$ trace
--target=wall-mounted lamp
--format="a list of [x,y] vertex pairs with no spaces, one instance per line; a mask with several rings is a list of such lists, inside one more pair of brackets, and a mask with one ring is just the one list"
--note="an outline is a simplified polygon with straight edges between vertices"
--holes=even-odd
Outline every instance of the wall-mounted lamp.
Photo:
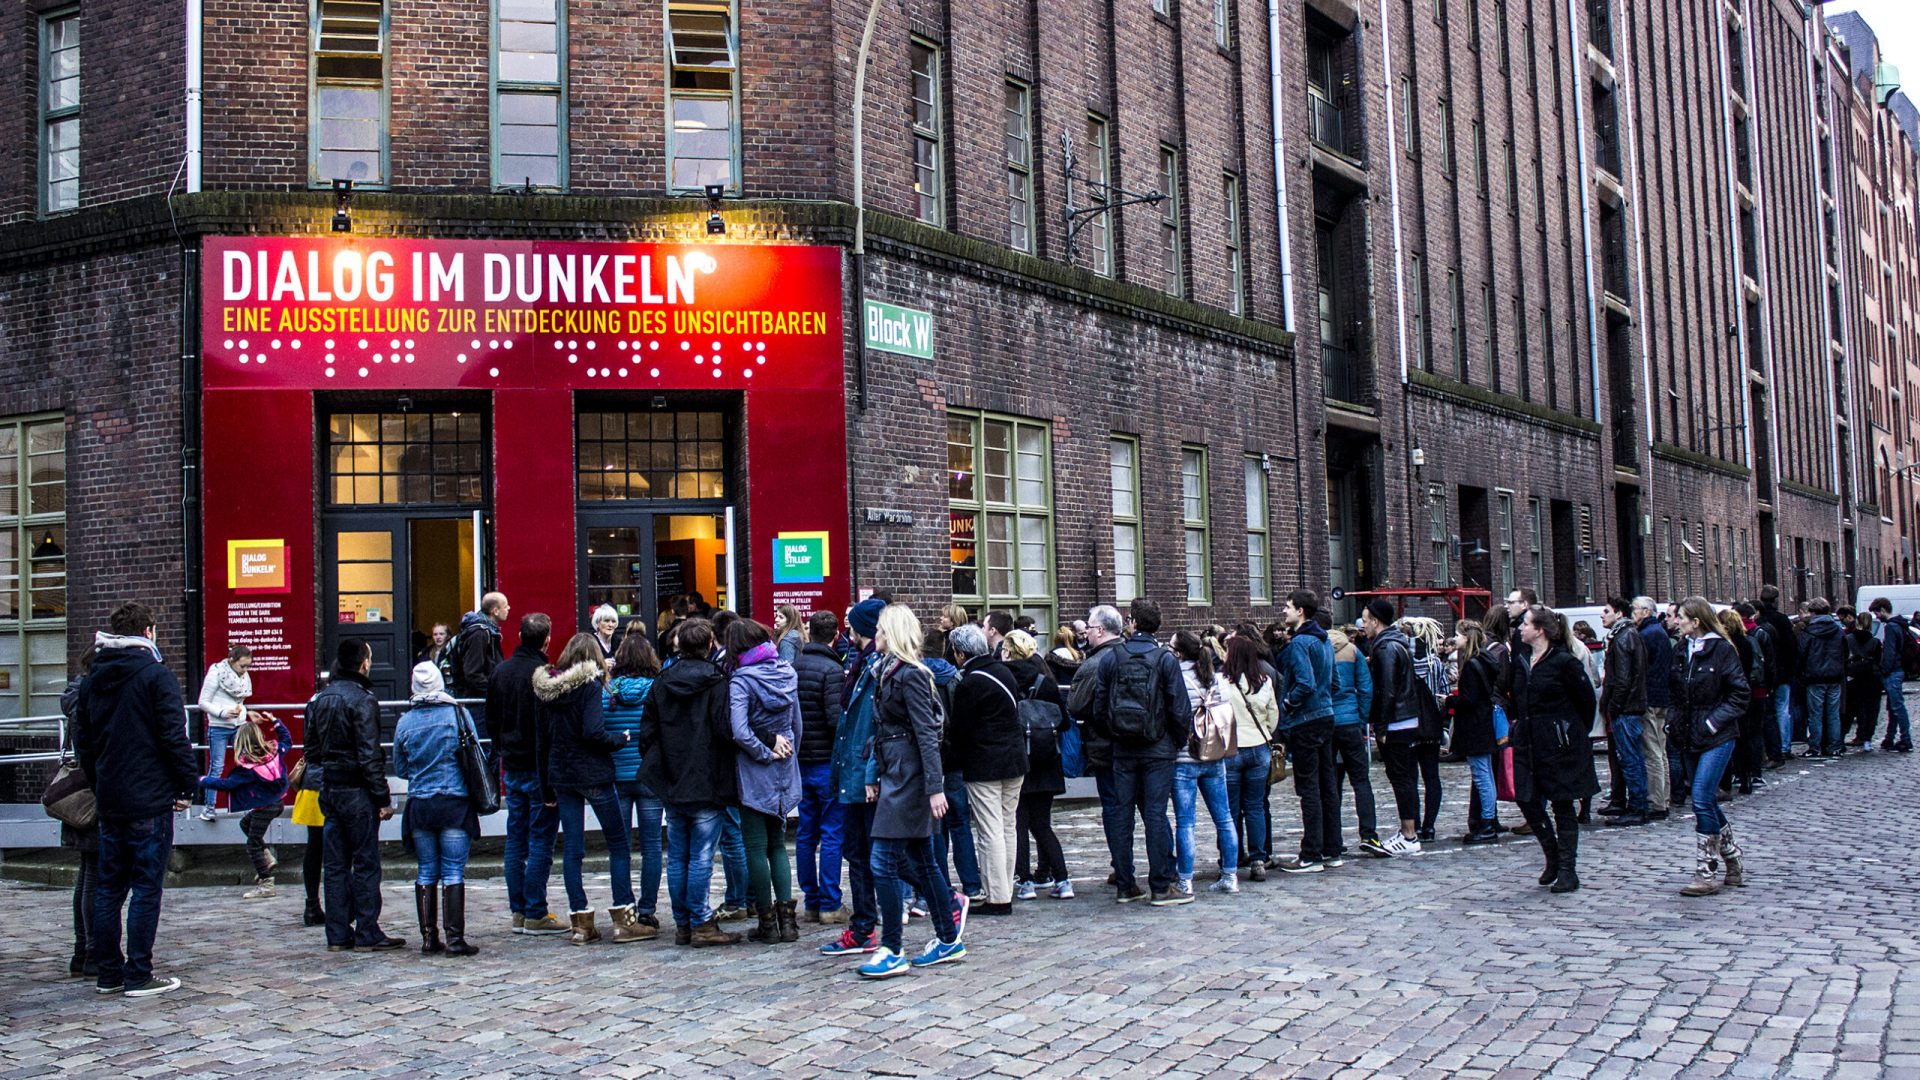
[[332,219],[332,231],[341,233],[350,232],[352,227],[350,212],[350,205],[352,197],[353,181],[349,179],[333,179],[332,186],[336,202],[336,209]]
[[705,185],[704,190],[707,199],[709,212],[705,229],[709,235],[724,235],[726,231],[726,224],[721,212],[722,201],[726,192],[726,185],[715,183]]

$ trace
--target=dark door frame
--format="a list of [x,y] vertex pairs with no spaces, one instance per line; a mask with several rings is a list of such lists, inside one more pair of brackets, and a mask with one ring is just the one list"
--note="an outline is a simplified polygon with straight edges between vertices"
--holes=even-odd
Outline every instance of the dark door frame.
[[[665,500],[577,503],[575,536],[576,600],[581,630],[590,629],[591,606],[588,601],[589,569],[587,550],[588,532],[595,528],[632,527],[638,529],[642,540],[639,553],[641,563],[640,596],[636,613],[649,628],[653,626],[658,610],[655,575],[657,566],[653,536],[654,520],[659,517],[681,515],[710,515],[724,518],[732,503],[727,499],[677,499]],[[736,511],[734,544],[728,550],[729,561],[739,558],[739,522]],[[739,596],[728,596],[729,605],[736,611],[740,611]],[[735,562],[735,576],[745,592],[744,578]]]

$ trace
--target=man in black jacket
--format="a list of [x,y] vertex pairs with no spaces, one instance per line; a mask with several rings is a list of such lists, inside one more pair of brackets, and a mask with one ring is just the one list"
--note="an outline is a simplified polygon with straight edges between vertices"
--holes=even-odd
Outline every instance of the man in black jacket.
[[1624,813],[1609,817],[1608,825],[1635,826],[1648,823],[1647,763],[1643,751],[1643,727],[1647,704],[1647,661],[1645,641],[1635,628],[1630,601],[1616,596],[1609,599],[1600,619],[1608,633],[1604,657],[1604,679],[1598,710],[1608,724],[1609,746],[1624,780],[1625,800]]
[[[96,795],[99,832],[98,871],[90,947],[100,993],[124,992],[129,997],[149,997],[179,988],[180,980],[153,976],[152,953],[173,832],[172,812],[186,810],[198,783],[197,760],[185,734],[185,713],[179,684],[159,660],[152,613],[145,605],[128,602],[110,616],[111,633],[96,635],[97,656],[78,696],[73,733],[80,765]],[[126,906],[127,950],[121,954],[122,903]]]
[[329,952],[399,949],[405,941],[387,935],[377,926],[381,909],[379,824],[394,816],[386,775],[386,759],[380,737],[380,707],[369,685],[372,650],[364,639],[346,638],[340,642],[328,685],[309,701],[304,714],[307,768],[321,770],[320,806],[326,818],[324,833],[324,871],[326,934]]
[[1810,616],[1802,656],[1801,676],[1806,686],[1808,702],[1808,757],[1836,757],[1843,752],[1840,709],[1845,670],[1844,630],[1832,613],[1831,604],[1822,596],[1807,601],[1806,608]]
[[1801,685],[1799,642],[1790,619],[1778,606],[1780,591],[1776,585],[1763,585],[1760,595],[1758,621],[1768,627],[1774,648],[1774,699],[1775,717],[1779,730],[1777,739],[1768,739],[1769,757],[1777,766],[1790,757],[1793,730],[1792,705],[1795,685]]
[[1191,709],[1178,659],[1154,639],[1161,626],[1161,613],[1156,603],[1139,597],[1129,605],[1133,630],[1100,669],[1101,689],[1091,725],[1110,746],[1115,812],[1104,821],[1109,846],[1114,855],[1118,903],[1149,898],[1137,885],[1133,855],[1134,816],[1137,810],[1144,820],[1152,904],[1158,907],[1192,902],[1192,895],[1175,889],[1173,830],[1168,814],[1172,796],[1176,756],[1192,735]]
[[503,866],[514,933],[552,935],[567,933],[571,927],[548,910],[546,893],[558,827],[558,810],[544,801],[537,761],[539,703],[532,686],[533,675],[549,663],[546,651],[551,633],[551,617],[535,612],[521,618],[519,640],[513,654],[493,668],[486,689],[485,725],[496,763],[504,769],[503,800],[507,814]]
[[504,593],[490,592],[483,595],[480,610],[463,615],[453,650],[455,663],[448,679],[448,690],[459,698],[481,698],[487,695],[492,674],[502,660],[502,637],[499,627],[510,614],[510,604]]
[[798,752],[802,783],[795,851],[808,922],[837,924],[847,921],[840,884],[843,814],[832,776],[833,748],[843,708],[844,684],[842,664],[831,646],[839,630],[838,619],[830,610],[813,611],[807,622],[808,642],[794,660],[802,722]]

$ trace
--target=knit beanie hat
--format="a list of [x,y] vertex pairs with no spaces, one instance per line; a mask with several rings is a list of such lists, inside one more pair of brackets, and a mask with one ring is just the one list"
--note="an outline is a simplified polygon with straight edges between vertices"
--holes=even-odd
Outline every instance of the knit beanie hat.
[[437,664],[430,661],[424,661],[414,666],[411,677],[411,696],[418,697],[445,692],[444,680]]
[[866,638],[873,638],[877,631],[877,622],[880,614],[885,608],[885,603],[877,599],[870,598],[860,602],[853,607],[848,617],[848,623],[853,631]]

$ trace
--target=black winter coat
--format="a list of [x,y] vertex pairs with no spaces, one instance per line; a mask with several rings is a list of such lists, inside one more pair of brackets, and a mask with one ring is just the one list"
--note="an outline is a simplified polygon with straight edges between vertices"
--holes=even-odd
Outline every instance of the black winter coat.
[[799,763],[804,766],[830,763],[838,725],[843,711],[844,673],[840,660],[829,646],[809,642],[791,662],[798,679],[798,693],[802,717]]
[[1842,682],[1845,674],[1845,654],[1844,633],[1837,619],[1830,615],[1819,615],[1809,621],[1801,659],[1801,675],[1806,684],[1836,684]]
[[578,790],[611,786],[615,779],[613,752],[627,745],[624,733],[610,731],[604,722],[602,666],[596,661],[582,661],[561,673],[547,667],[536,671],[530,681],[540,705],[537,758],[543,793],[550,803],[556,789]]
[[1564,647],[1552,647],[1536,664],[1530,651],[1516,652],[1515,706],[1509,743],[1514,751],[1515,792],[1518,800],[1552,802],[1576,800],[1592,796],[1600,790],[1594,765],[1590,733],[1597,699],[1583,664]]
[[80,766],[95,791],[98,817],[113,820],[136,820],[170,812],[176,800],[190,798],[197,789],[200,771],[185,732],[186,716],[180,688],[173,676],[145,646],[104,649],[99,652],[76,703],[73,733]]
[[959,770],[967,782],[978,782],[1013,779],[1024,776],[1028,768],[1024,733],[1018,713],[1018,699],[1024,689],[1004,664],[987,656],[968,659],[954,687],[952,711],[948,719],[947,738],[953,754],[945,763],[947,768]]
[[1606,642],[1604,657],[1604,677],[1599,700],[1599,710],[1603,718],[1610,719],[1622,716],[1643,716],[1647,710],[1647,660],[1645,640],[1629,620],[1617,621]]
[[1368,660],[1374,686],[1370,720],[1380,737],[1390,736],[1397,742],[1437,738],[1437,734],[1420,729],[1387,733],[1388,726],[1406,719],[1427,716],[1417,695],[1433,695],[1428,686],[1416,673],[1411,643],[1401,631],[1390,626],[1372,644]]
[[1071,723],[1065,710],[1065,697],[1055,679],[1051,659],[1045,663],[1034,656],[1004,663],[1018,688],[1022,700],[1034,700],[1059,706],[1058,712],[1059,720],[1051,750],[1038,749],[1031,741],[1026,741],[1027,769],[1021,793],[1062,795],[1066,789],[1063,767],[1058,750],[1060,737]]
[[536,761],[539,703],[532,684],[533,675],[547,666],[548,659],[543,650],[521,643],[510,657],[496,666],[488,683],[485,712],[486,729],[494,757],[510,772],[530,772],[538,770]]
[[335,671],[329,684],[309,701],[305,714],[305,757],[311,767],[322,767],[325,788],[366,790],[378,808],[392,805],[386,774],[386,756],[381,743],[380,708],[366,677],[356,672]]
[[1498,666],[1488,652],[1484,651],[1461,665],[1454,702],[1454,725],[1451,747],[1454,752],[1469,756],[1483,756],[1493,754],[1498,747],[1493,716],[1493,711],[1497,698]]
[[1096,722],[1094,717],[1104,711],[1104,669],[1116,658],[1119,640],[1111,640],[1088,652],[1077,669],[1067,695],[1068,713],[1080,730],[1086,769],[1090,772],[1111,768],[1113,750],[1111,741],[1106,736],[1103,722]]
[[683,807],[723,807],[737,802],[736,751],[732,735],[728,681],[725,673],[709,661],[684,659],[674,662],[655,681],[639,724],[640,778],[662,802]]
[[1871,631],[1856,629],[1845,635],[1846,659],[1846,680],[1849,686],[1871,682],[1877,683],[1881,677],[1882,643]]
[[932,677],[921,668],[883,656],[873,661],[882,665],[876,697],[871,776],[876,777],[878,791],[871,834],[874,838],[921,839],[932,837],[935,826],[930,803],[931,795],[944,793],[945,784],[940,753],[940,717],[935,705]]
[[1677,657],[1671,687],[1672,702],[1669,718],[1669,733],[1678,745],[1697,755],[1738,737],[1740,721],[1750,705],[1750,689],[1745,668],[1734,646],[1719,634],[1710,634],[1682,645],[1683,652]]
[[1787,685],[1797,680],[1800,675],[1802,661],[1798,639],[1790,619],[1776,607],[1765,604],[1759,613],[1758,621],[1768,627],[1774,651],[1773,660],[1776,686]]

